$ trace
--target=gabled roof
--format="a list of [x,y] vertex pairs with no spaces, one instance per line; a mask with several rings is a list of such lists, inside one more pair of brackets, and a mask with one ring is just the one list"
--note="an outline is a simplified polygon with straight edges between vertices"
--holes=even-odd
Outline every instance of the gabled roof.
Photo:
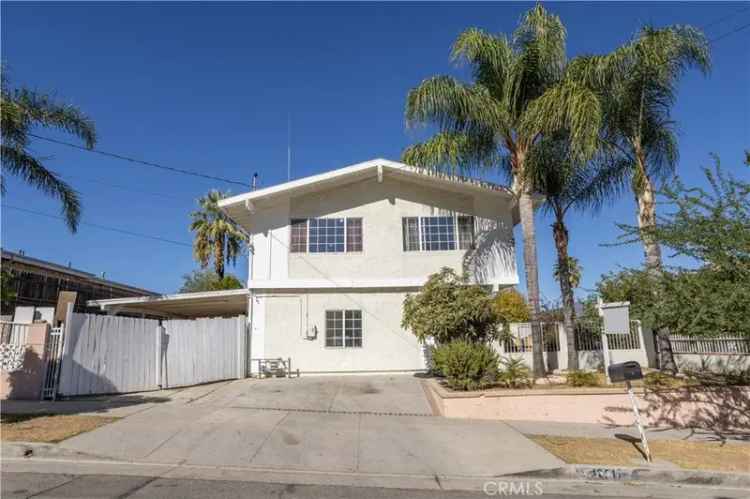
[[239,205],[243,205],[252,210],[253,203],[262,200],[283,196],[290,196],[299,193],[321,190],[334,186],[340,182],[385,175],[397,175],[407,179],[424,182],[429,182],[450,190],[463,191],[471,193],[483,192],[505,197],[513,197],[512,192],[506,187],[496,184],[475,179],[432,172],[428,170],[381,158],[377,158],[320,174],[310,176],[242,194],[219,201],[219,206],[225,209]]

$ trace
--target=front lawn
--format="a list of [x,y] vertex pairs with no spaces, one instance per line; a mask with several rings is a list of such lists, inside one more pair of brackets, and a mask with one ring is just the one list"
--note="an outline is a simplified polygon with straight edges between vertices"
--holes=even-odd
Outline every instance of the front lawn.
[[[667,461],[685,469],[697,469],[730,472],[750,472],[750,444],[741,443],[697,442],[678,440],[651,440],[649,445],[653,459],[657,462]],[[636,466],[645,464],[645,459],[640,449],[640,441],[634,443],[614,438],[599,438],[565,437],[542,435],[529,435],[530,438],[550,452],[569,464],[596,464],[622,466]]]
[[92,416],[82,415],[56,415],[34,414],[3,414],[0,418],[0,435],[3,441],[8,442],[12,441],[35,442],[56,443],[79,434],[90,431],[120,419],[115,417]]

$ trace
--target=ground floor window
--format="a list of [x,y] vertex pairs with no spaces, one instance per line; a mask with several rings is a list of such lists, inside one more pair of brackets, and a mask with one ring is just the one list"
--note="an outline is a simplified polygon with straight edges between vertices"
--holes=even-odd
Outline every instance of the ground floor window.
[[326,343],[326,347],[362,347],[362,314],[361,310],[328,310],[326,313],[325,337]]

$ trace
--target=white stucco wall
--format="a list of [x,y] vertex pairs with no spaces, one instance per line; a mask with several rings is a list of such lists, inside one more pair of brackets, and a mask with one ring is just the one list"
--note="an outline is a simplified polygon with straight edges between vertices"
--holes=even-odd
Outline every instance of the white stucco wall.
[[[476,282],[506,286],[518,283],[512,228],[512,215],[509,200],[492,194],[459,194],[385,176],[382,183],[374,177],[327,190],[305,194],[258,210],[253,216],[253,238],[254,254],[251,264],[252,280],[307,280],[311,279],[380,280],[414,278],[424,279],[446,265],[460,272],[465,268]],[[291,218],[311,218],[316,217],[361,217],[363,221],[363,252],[332,254],[289,253],[289,222]],[[476,250],[404,252],[402,237],[402,216],[457,215],[475,215]]]
[[[347,292],[334,290],[329,292],[300,292],[259,294],[255,297],[254,308],[263,307],[262,318],[263,335],[255,334],[254,339],[263,341],[263,356],[267,358],[282,357],[292,359],[292,367],[304,373],[330,373],[419,371],[425,368],[423,349],[414,336],[400,327],[402,306],[406,293],[402,291],[389,292],[374,290]],[[325,310],[357,309],[362,311],[362,347],[355,348],[325,347]],[[317,328],[317,337],[313,334]]]

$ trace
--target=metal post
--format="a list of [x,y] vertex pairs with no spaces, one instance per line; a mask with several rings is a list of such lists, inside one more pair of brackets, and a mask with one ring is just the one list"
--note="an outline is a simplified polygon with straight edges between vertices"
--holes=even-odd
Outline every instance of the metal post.
[[610,364],[609,350],[608,341],[608,337],[606,331],[602,333],[602,348],[604,371],[605,375],[607,384],[611,386],[612,382],[609,376],[609,372],[608,368]]
[[626,381],[627,389],[633,408],[635,419],[636,425],[640,434],[642,444],[644,451],[646,455],[647,462],[651,463],[652,459],[646,436],[645,431],[642,426],[639,412],[637,404],[637,400],[632,389],[631,381]]

